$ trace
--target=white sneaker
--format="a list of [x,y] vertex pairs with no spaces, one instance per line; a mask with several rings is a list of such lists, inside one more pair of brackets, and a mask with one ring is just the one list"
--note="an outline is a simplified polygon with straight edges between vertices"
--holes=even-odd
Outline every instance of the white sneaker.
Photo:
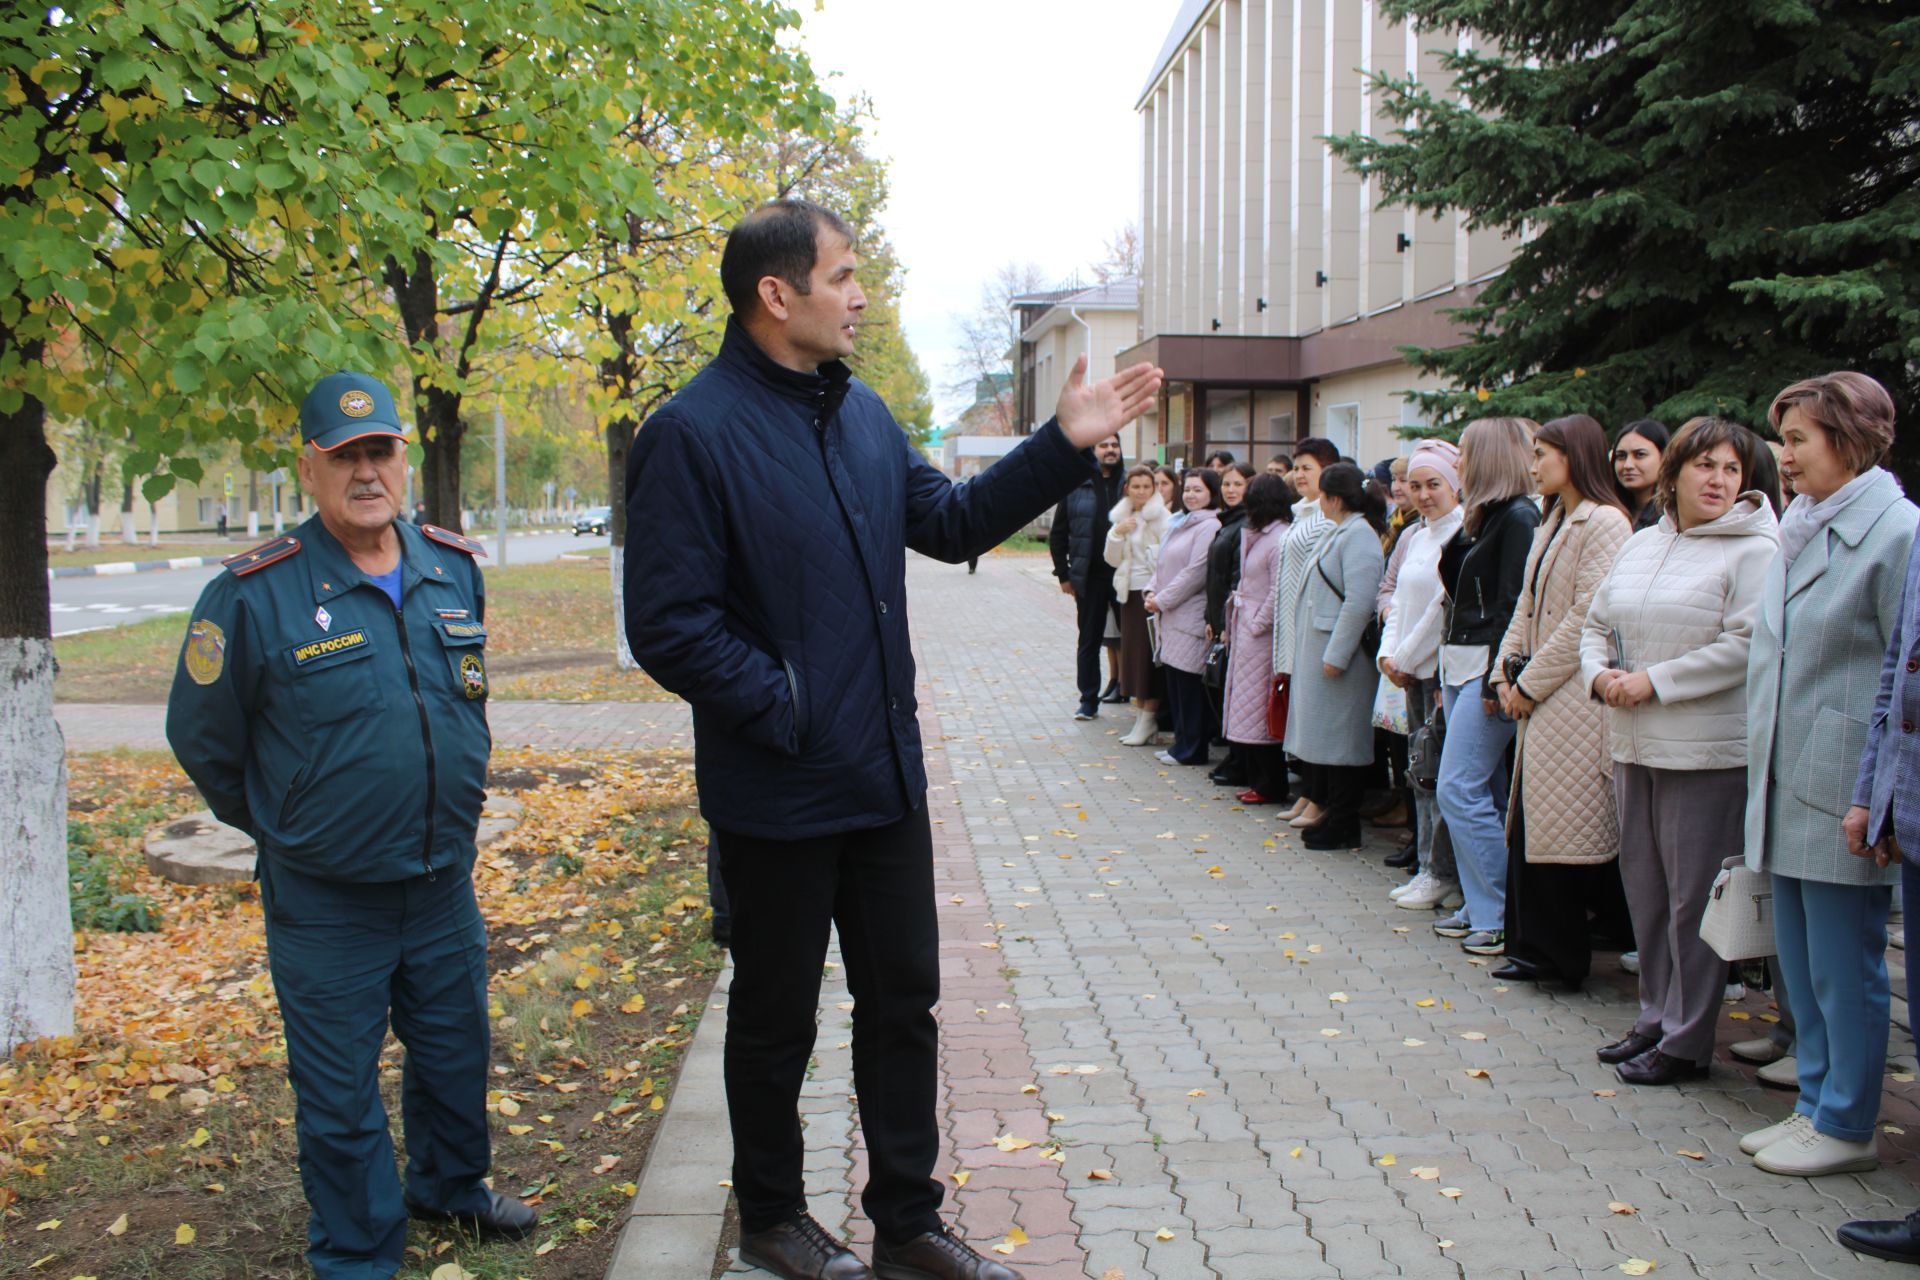
[[1439,909],[1450,911],[1463,908],[1465,904],[1464,895],[1457,882],[1441,882],[1447,886],[1444,896],[1436,905]]
[[1424,888],[1431,883],[1433,879],[1427,871],[1421,870],[1410,880],[1406,881],[1388,892],[1390,899],[1397,901],[1415,890]]
[[1446,908],[1451,900],[1454,906],[1463,905],[1464,899],[1457,884],[1430,877],[1426,889],[1408,893],[1397,899],[1395,905],[1400,908],[1414,910]]
[[1739,1144],[1740,1150],[1751,1157],[1776,1142],[1793,1136],[1803,1128],[1811,1127],[1810,1118],[1796,1110],[1781,1121],[1743,1136]]
[[1759,1068],[1755,1076],[1762,1082],[1777,1087],[1799,1089],[1797,1057],[1788,1055]]
[[1747,993],[1745,985],[1739,981],[1726,984],[1723,994],[1723,1002],[1733,1003],[1744,999]]
[[1638,950],[1620,953],[1619,964],[1621,969],[1628,974],[1637,975],[1640,971],[1639,955]]
[[1155,759],[1165,764],[1171,765],[1177,763],[1168,751],[1163,750],[1155,753]]
[[1840,1173],[1871,1171],[1879,1166],[1875,1141],[1852,1142],[1821,1133],[1810,1124],[1797,1132],[1766,1147],[1754,1156],[1754,1165],[1766,1171],[1787,1176],[1814,1177]]
[[1758,1065],[1770,1064],[1785,1056],[1787,1051],[1770,1037],[1759,1038],[1733,1043],[1728,1046],[1729,1052],[1735,1058],[1748,1063]]

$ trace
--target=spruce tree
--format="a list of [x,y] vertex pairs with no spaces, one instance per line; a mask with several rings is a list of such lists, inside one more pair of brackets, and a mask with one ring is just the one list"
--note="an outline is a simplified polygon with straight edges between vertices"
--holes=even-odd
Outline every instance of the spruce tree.
[[[1409,352],[1422,367],[1451,379],[1457,389],[1421,398],[1446,431],[1495,412],[1537,418],[1587,411],[1612,426],[1645,414],[1676,424],[1698,413],[1726,414],[1763,430],[1772,395],[1797,378],[1842,368],[1863,370],[1889,387],[1901,416],[1894,463],[1911,488],[1920,475],[1920,7],[1908,0],[1382,0],[1395,19],[1415,23],[1423,47],[1444,46],[1456,92],[1434,92],[1411,77],[1373,79],[1398,134],[1332,138],[1335,153],[1374,178],[1381,200],[1431,213],[1464,210],[1472,224],[1522,239],[1510,264],[1456,315],[1472,339],[1462,346]],[[1474,51],[1456,52],[1461,29],[1476,33]]]

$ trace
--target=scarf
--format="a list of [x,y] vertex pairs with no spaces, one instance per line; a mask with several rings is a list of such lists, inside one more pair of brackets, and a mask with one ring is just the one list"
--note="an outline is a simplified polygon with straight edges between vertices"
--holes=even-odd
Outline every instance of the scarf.
[[1856,499],[1876,482],[1880,469],[1876,467],[1863,472],[1821,501],[1816,503],[1806,494],[1797,494],[1782,514],[1778,527],[1780,548],[1788,568],[1818,533]]

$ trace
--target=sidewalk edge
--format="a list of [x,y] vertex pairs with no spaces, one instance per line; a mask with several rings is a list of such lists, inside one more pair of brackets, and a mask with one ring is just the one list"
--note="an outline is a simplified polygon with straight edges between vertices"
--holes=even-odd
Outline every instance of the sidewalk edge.
[[723,1228],[730,1188],[719,1184],[731,1177],[732,1152],[723,1084],[724,1010],[711,1007],[727,1003],[733,969],[730,955],[714,986],[655,1138],[606,1274],[606,1280],[708,1280]]

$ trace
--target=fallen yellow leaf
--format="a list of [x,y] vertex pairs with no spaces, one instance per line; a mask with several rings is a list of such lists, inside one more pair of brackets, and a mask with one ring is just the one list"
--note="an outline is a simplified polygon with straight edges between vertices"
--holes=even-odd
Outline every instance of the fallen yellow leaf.
[[123,1235],[127,1231],[129,1223],[127,1214],[123,1213],[106,1229],[106,1234],[117,1237]]
[[971,1172],[962,1170],[951,1172],[950,1176],[957,1187],[964,1188],[971,1177]]
[[1329,994],[1328,999],[1330,1003],[1349,1003],[1349,998],[1346,992],[1334,992]]
[[1617,1095],[1617,1091],[1613,1089],[1597,1089],[1592,1091],[1594,1096],[1602,1098],[1610,1098]]
[[1459,1199],[1463,1193],[1461,1189],[1456,1187],[1447,1187],[1439,1189],[1439,1194],[1450,1199]]
[[177,1227],[174,1239],[176,1245],[188,1245],[193,1244],[198,1234],[194,1227],[184,1222]]
[[1630,1258],[1619,1264],[1618,1268],[1622,1273],[1632,1276],[1645,1276],[1655,1269],[1656,1263],[1651,1260],[1636,1258]]
[[1408,1047],[1422,1047],[1426,1042],[1420,1039],[1412,1037],[1406,1037],[1402,1043]]
[[1004,1152],[1012,1152],[1026,1149],[1034,1145],[1031,1141],[1015,1136],[1010,1133],[1004,1133],[995,1138],[995,1147]]
[[1704,1152],[1686,1150],[1682,1149],[1676,1153],[1680,1156],[1695,1160],[1702,1160],[1706,1157]]
[[1479,1068],[1468,1069],[1465,1073],[1469,1078],[1486,1079],[1490,1079],[1490,1074],[1488,1070]]
[[1416,1167],[1410,1170],[1410,1176],[1425,1180],[1438,1180],[1440,1170],[1436,1167]]
[[190,1148],[198,1148],[206,1145],[210,1139],[210,1133],[205,1127],[197,1128],[185,1145]]
[[1462,1033],[1461,1038],[1465,1040],[1474,1041],[1482,1041],[1487,1038],[1484,1033],[1473,1031]]
[[1433,1007],[1436,1003],[1435,999],[1431,998],[1425,998],[1414,1001],[1417,1008],[1428,1008]]
[[532,1131],[533,1126],[524,1124],[514,1124],[506,1127],[509,1134],[515,1136],[522,1136]]
[[1343,1032],[1339,1029],[1333,1028],[1324,1028],[1320,1030],[1320,1035],[1324,1037],[1331,1038],[1340,1036]]
[[444,1263],[432,1272],[429,1280],[475,1280],[475,1277],[458,1263]]
[[1095,1169],[1089,1171],[1087,1177],[1091,1180],[1100,1180],[1102,1181],[1111,1180],[1113,1176],[1111,1170],[1105,1169]]
[[56,1218],[40,1222],[36,1227],[36,1231],[48,1231],[56,1229],[61,1226],[63,1220]]
[[1610,1212],[1617,1215],[1632,1215],[1637,1213],[1637,1209],[1632,1204],[1621,1201],[1611,1201],[1608,1205]]
[[1304,1148],[1301,1146],[1296,1146],[1289,1151],[1290,1158],[1299,1158],[1303,1153]]
[[1376,1164],[1381,1167],[1391,1167],[1397,1164],[1397,1157],[1392,1153],[1386,1153],[1377,1159]]
[[521,1109],[520,1103],[509,1097],[503,1097],[497,1105],[497,1110],[501,1115],[509,1117],[519,1116]]
[[1170,1230],[1163,1227],[1156,1231],[1154,1238],[1161,1241],[1169,1241],[1176,1238],[1174,1233]]

